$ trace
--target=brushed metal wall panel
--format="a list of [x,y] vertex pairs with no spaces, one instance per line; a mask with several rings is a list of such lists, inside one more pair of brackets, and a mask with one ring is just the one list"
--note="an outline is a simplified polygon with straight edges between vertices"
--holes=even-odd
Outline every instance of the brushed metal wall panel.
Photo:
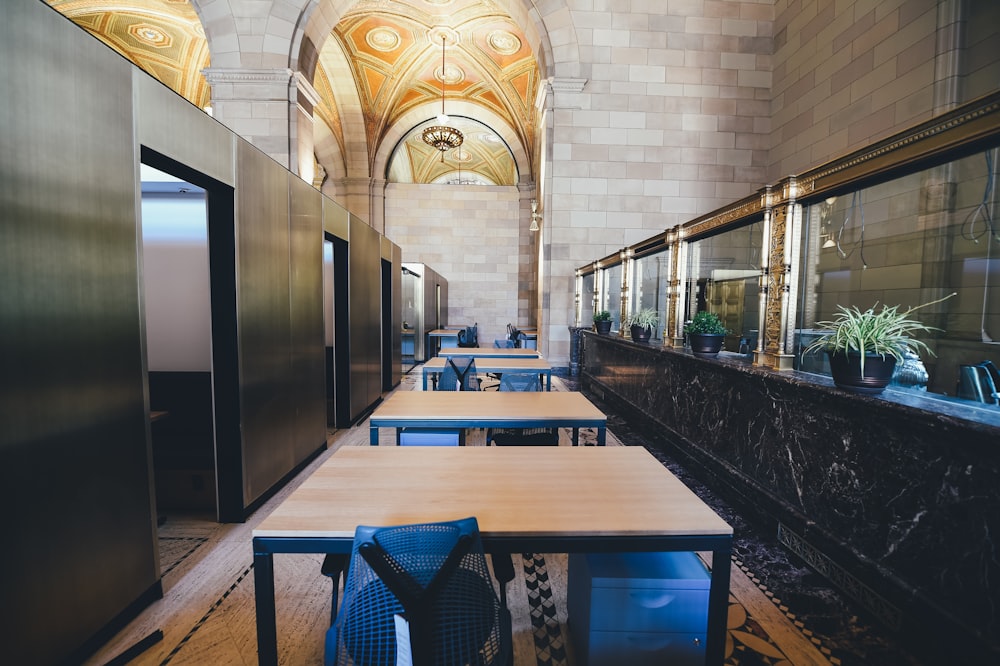
[[292,402],[288,391],[290,386],[289,215],[287,171],[251,145],[240,140],[238,146],[236,224],[237,246],[237,312],[239,344],[246,504],[253,502],[292,469],[295,462],[292,447],[294,427]]
[[199,171],[227,185],[235,186],[235,152],[238,139],[234,133],[213,118],[155,79],[135,68],[133,75],[135,88],[136,132],[140,144],[187,165],[196,166]]
[[324,316],[323,303],[323,198],[319,191],[293,174],[288,173],[290,200],[290,273],[291,377],[293,381],[290,388],[296,419],[295,435],[293,448],[296,463],[300,462],[326,443]]
[[38,0],[6,0],[0,24],[0,242],[0,500],[7,511],[0,581],[5,612],[0,633],[6,663],[60,663],[159,580],[151,490],[150,457],[143,374],[137,258],[137,159],[133,144],[130,64]]
[[400,246],[386,239],[382,238],[383,257],[391,263],[391,320],[387,329],[391,331],[391,357],[382,362],[391,364],[392,379],[391,384],[392,388],[398,384],[403,373],[402,344],[402,254]]
[[381,258],[380,234],[358,217],[350,215],[349,257],[350,303],[350,401],[352,422],[381,397]]
[[350,232],[350,215],[347,210],[335,202],[329,199],[324,197],[323,202],[323,228],[325,232],[344,240],[349,240]]

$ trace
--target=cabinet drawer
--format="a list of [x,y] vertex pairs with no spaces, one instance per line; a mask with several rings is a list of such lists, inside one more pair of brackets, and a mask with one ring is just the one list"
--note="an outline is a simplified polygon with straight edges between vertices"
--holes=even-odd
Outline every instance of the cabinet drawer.
[[699,590],[592,588],[590,626],[592,630],[632,631],[639,632],[704,632],[707,626],[708,592]]
[[585,663],[591,666],[661,666],[703,666],[705,657],[705,633],[655,633],[591,631],[589,638],[589,650],[584,646]]

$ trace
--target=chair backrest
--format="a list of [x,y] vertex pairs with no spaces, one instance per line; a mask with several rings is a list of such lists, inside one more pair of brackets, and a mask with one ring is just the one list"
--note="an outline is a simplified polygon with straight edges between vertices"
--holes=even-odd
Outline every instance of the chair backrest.
[[437,390],[453,391],[458,390],[479,390],[478,378],[475,367],[474,357],[455,357],[447,356],[445,360],[445,366],[438,383]]
[[508,338],[514,342],[514,347],[518,349],[521,345],[520,331],[517,328],[510,324],[508,324]]
[[458,343],[459,347],[478,347],[478,322],[474,325],[465,327],[465,329],[458,332]]
[[537,391],[541,391],[541,383],[539,375],[534,373],[516,373],[504,372],[501,377],[499,388],[500,391],[520,391],[524,392]]
[[481,543],[476,519],[472,517],[454,521],[386,527],[359,526],[356,530],[350,567],[345,583],[343,602],[335,624],[327,633],[326,664],[392,665],[397,663],[397,614],[408,623],[412,663],[418,666],[434,664],[506,664],[510,654],[510,617],[497,598]]

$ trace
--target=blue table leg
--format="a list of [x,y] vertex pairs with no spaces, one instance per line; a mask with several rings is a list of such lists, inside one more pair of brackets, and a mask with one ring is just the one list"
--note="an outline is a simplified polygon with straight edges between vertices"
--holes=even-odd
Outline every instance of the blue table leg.
[[254,553],[254,582],[258,652],[258,663],[262,666],[278,666],[277,648],[276,621],[274,589],[273,555],[269,553]]
[[377,446],[379,442],[379,430],[378,426],[372,425],[370,428],[370,446]]

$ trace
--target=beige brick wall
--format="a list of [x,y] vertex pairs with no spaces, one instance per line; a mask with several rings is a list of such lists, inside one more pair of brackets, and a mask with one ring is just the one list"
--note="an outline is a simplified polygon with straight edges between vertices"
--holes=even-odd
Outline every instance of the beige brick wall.
[[402,262],[421,262],[432,268],[449,281],[449,324],[479,324],[480,345],[491,345],[495,338],[505,337],[507,323],[525,324],[529,316],[526,289],[519,294],[519,284],[527,280],[518,273],[531,265],[530,246],[530,200],[522,202],[517,187],[492,187],[436,185],[388,184],[386,191],[386,236],[402,248]]
[[556,363],[567,363],[569,347],[568,328],[574,317],[574,269],[755,191],[766,182],[768,157],[773,7],[771,1],[637,0],[619,3],[573,3],[572,18],[581,52],[580,74],[587,82],[578,93],[555,85],[551,201],[546,239],[550,244],[542,265],[549,292],[542,299],[548,356]]
[[801,172],[931,117],[934,105],[935,57],[938,30],[938,3],[934,0],[848,1],[842,2],[778,0],[776,7],[769,180]]

